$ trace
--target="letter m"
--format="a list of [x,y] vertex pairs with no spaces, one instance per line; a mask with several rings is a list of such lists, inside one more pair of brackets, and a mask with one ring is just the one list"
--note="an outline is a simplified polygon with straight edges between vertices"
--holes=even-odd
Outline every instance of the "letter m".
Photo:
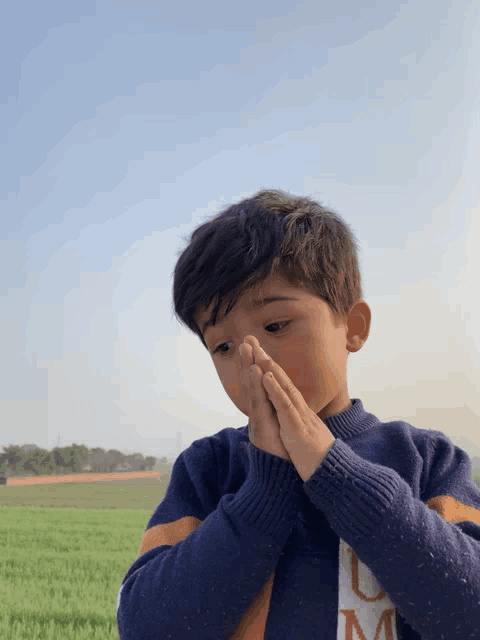
[[[345,616],[345,632],[343,637],[346,640],[368,640],[361,628],[355,612],[354,610],[342,609],[338,612]],[[395,610],[396,609],[385,609],[379,619],[373,640],[396,640],[396,634],[394,635],[392,620]],[[368,638],[371,639],[371,633],[369,629],[368,634]],[[381,631],[384,626],[385,633],[381,635]],[[356,632],[356,639],[353,635],[354,629]]]

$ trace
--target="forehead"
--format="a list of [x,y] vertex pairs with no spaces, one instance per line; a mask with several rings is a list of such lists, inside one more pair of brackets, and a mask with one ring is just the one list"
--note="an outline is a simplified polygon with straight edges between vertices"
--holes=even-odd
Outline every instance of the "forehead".
[[[305,301],[305,299],[311,297],[304,289],[291,285],[288,281],[279,276],[271,276],[262,283],[246,291],[238,300],[235,308],[243,308],[245,311],[250,312],[267,304],[275,299],[288,299],[294,301]],[[197,323],[203,335],[211,324],[211,317],[215,304],[214,300],[207,309],[203,308],[197,313]],[[222,320],[227,304],[225,300],[217,316],[217,324]]]

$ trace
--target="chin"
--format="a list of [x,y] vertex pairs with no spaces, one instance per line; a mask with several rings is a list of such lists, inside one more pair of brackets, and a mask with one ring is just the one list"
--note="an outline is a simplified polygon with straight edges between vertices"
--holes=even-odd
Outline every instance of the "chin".
[[315,397],[311,394],[303,394],[305,401],[313,413],[317,415],[326,408],[328,402],[325,401],[325,399],[320,399],[317,397]]

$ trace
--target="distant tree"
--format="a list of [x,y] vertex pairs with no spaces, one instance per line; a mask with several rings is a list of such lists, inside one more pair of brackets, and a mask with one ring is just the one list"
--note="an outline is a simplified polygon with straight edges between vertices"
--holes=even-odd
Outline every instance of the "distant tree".
[[53,474],[55,470],[55,462],[54,455],[52,451],[46,451],[45,455],[44,455],[41,463],[44,470],[44,474],[48,475],[49,474]]
[[74,473],[78,463],[75,457],[75,449],[71,446],[66,446],[61,448],[62,458],[63,456],[63,462],[64,472],[69,474]]
[[108,471],[108,460],[104,449],[98,447],[90,450],[89,461],[93,472],[98,473],[103,473]]
[[2,453],[0,453],[0,475],[5,476],[7,475],[7,466],[8,454],[2,451]]
[[110,472],[115,472],[122,463],[124,459],[124,455],[122,452],[115,449],[110,449],[107,453],[110,462],[109,469]]
[[34,451],[32,457],[32,464],[36,470],[38,468],[38,476],[46,473],[44,460],[49,452],[48,449],[37,449],[37,451]]
[[130,454],[125,456],[125,462],[127,467],[129,471],[137,471],[144,470],[145,462],[144,456],[140,453]]
[[156,463],[156,458],[153,456],[148,456],[146,459],[146,468],[149,470],[153,470],[154,467]]
[[[4,452],[6,455],[5,459],[7,468],[6,473],[7,476],[13,475],[17,473],[17,465],[18,465],[27,459],[27,456],[21,447],[16,445],[10,445],[4,448]],[[20,465],[18,471],[23,470],[23,465]]]
[[141,471],[152,470],[160,463],[169,467],[166,456],[160,459],[150,456],[145,457],[142,453],[125,454],[118,450],[114,449],[105,450],[100,447],[90,449],[85,445],[73,444],[62,447],[55,447],[51,450],[41,448],[34,444],[22,445],[8,445],[0,454],[0,475],[12,476],[81,473],[87,466],[90,471],[100,473],[112,473],[118,470],[133,471]]
[[56,474],[62,474],[64,473],[67,462],[64,458],[64,448],[55,447],[52,452],[55,468],[54,466],[54,470]]
[[83,471],[84,466],[88,463],[89,449],[86,445],[80,445],[73,443],[71,447],[73,459],[72,466],[73,472],[78,473]]
[[44,449],[38,448],[35,450],[30,452],[30,456],[24,465],[24,468],[27,473],[30,473],[35,476],[41,475],[43,473],[42,462],[47,452],[48,451]]

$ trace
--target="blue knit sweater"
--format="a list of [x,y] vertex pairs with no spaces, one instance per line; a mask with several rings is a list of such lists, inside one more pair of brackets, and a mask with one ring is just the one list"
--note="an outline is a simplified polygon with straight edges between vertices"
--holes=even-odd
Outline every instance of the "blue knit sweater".
[[248,438],[248,426],[223,429],[217,434],[194,441],[175,461],[166,494],[151,516],[142,539],[139,555],[124,577],[117,599],[117,624],[120,640],[200,639],[289,640],[429,640],[480,639],[480,489],[472,482],[470,458],[441,432],[417,428],[402,421],[383,422],[363,408],[361,400],[353,398],[351,408],[323,420],[337,440],[313,475],[304,483],[291,462],[253,447]]

